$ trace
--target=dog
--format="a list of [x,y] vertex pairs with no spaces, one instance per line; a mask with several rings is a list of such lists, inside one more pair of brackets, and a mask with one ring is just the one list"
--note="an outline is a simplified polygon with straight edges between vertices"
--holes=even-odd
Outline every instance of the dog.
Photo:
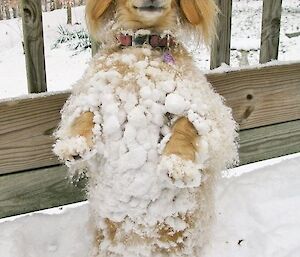
[[223,98],[215,92],[204,76],[197,68],[192,58],[182,42],[193,41],[197,44],[202,42],[209,44],[214,38],[218,8],[213,0],[88,0],[86,8],[87,24],[92,37],[102,44],[100,51],[93,59],[83,78],[74,85],[72,93],[61,112],[62,118],[55,135],[54,153],[69,166],[71,176],[85,176],[89,177],[88,196],[90,208],[90,223],[93,246],[89,255],[95,257],[116,257],[201,256],[203,248],[209,242],[211,225],[214,214],[213,194],[214,182],[220,171],[237,163],[237,125],[232,116],[231,108],[225,106]]

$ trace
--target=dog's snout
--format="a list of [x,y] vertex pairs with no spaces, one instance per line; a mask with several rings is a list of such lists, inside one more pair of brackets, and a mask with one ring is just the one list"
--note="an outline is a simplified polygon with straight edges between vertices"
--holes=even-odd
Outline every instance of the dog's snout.
[[143,6],[146,7],[152,6],[155,7],[161,7],[162,3],[162,1],[158,0],[145,0]]
[[133,2],[133,6],[134,8],[139,10],[140,11],[154,12],[158,12],[158,13],[162,11],[162,10],[166,8],[166,0],[137,0]]

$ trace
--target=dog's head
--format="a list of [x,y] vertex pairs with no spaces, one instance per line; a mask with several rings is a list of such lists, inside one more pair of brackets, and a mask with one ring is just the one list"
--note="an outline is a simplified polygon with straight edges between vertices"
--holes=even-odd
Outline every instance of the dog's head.
[[196,36],[209,44],[215,33],[216,15],[218,10],[214,0],[87,0],[86,12],[87,22],[91,35],[96,39],[101,40],[103,29],[107,23],[116,23],[118,28],[135,30],[140,29],[150,29],[154,31],[160,32],[164,30],[171,30],[176,31],[183,28],[185,30],[193,31]]

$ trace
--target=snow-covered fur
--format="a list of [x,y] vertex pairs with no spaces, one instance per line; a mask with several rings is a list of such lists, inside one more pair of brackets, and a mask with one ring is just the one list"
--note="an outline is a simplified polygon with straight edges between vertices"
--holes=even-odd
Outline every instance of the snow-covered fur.
[[[89,177],[88,195],[90,203],[91,225],[95,241],[90,256],[103,257],[151,257],[200,256],[201,248],[208,240],[210,223],[214,213],[213,184],[219,172],[237,161],[236,128],[230,109],[224,105],[223,100],[213,89],[204,76],[195,66],[192,59],[180,44],[169,50],[175,60],[175,64],[163,62],[162,50],[155,50],[148,46],[121,48],[117,46],[105,47],[94,57],[84,76],[73,88],[72,94],[62,110],[62,119],[59,127],[55,134],[57,141],[53,150],[69,166],[71,175],[85,174]],[[166,154],[165,149],[174,134],[173,128],[184,116],[197,132],[194,161],[175,154]],[[78,134],[74,133],[74,124],[89,124],[88,119],[92,122],[92,133],[84,129]],[[89,118],[83,121],[83,114]]]

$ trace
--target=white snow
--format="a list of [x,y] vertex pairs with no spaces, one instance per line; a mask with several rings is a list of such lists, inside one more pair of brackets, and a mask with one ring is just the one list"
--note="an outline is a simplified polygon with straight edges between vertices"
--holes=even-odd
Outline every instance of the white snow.
[[[165,156],[163,157],[158,171],[159,173],[164,170],[168,171],[165,181],[166,184],[174,185],[179,188],[187,188],[185,187],[192,188],[201,186],[202,175],[201,171],[204,167],[202,164],[194,163],[191,161],[186,161],[174,155],[169,156]],[[173,180],[172,182],[169,180],[170,176]]]
[[188,104],[183,97],[175,93],[171,93],[169,94],[168,94],[165,100],[165,104],[167,112],[176,114],[177,115],[182,115],[187,108],[188,108]]
[[9,218],[0,223],[0,257],[6,257],[74,257],[76,256],[87,257],[86,251],[90,242],[87,225],[88,211],[85,204],[75,204],[73,205],[54,209],[32,214],[23,215],[19,218]]
[[212,241],[212,245],[207,249],[207,256],[214,257],[219,255],[220,251],[224,257],[251,257],[255,256],[270,257],[294,257],[299,256],[300,248],[299,240],[300,226],[299,218],[300,216],[300,178],[299,174],[300,160],[300,156],[298,153],[295,158],[278,163],[270,166],[259,168],[253,171],[242,174],[243,175],[229,178],[223,178],[220,182],[217,191],[217,213],[218,217],[212,233],[214,237]]
[[[74,53],[66,47],[62,47],[58,49],[50,49],[57,38],[58,25],[66,25],[66,10],[57,10],[43,14],[47,76],[48,90],[53,91],[69,89],[82,75],[91,57],[90,51],[85,51],[73,56]],[[21,42],[22,38],[22,28],[20,19],[6,20],[0,22],[0,98],[16,97],[27,93],[27,87],[25,63]],[[232,43],[233,48],[240,48],[248,50],[259,46],[261,27],[261,23],[262,1],[258,0],[233,0]],[[285,33],[299,32],[300,24],[300,4],[298,0],[283,1],[282,21],[279,54],[279,61],[287,62],[300,60],[300,36],[292,38],[288,38]],[[203,47],[195,49],[191,46],[193,55],[202,70],[207,70],[209,66],[209,53],[207,49]],[[77,26],[81,26],[85,27],[84,12],[84,7],[73,8],[73,21],[82,24]],[[233,50],[231,54],[231,67],[238,67],[241,56],[241,52]],[[249,53],[248,60],[250,65],[258,65],[259,51],[256,50]]]
[[235,50],[243,50],[248,51],[255,50],[259,50],[260,46],[260,41],[259,39],[243,38],[238,38],[231,43],[231,48]]
[[[299,174],[300,160],[300,153],[290,156],[239,167],[229,172],[234,176],[225,176],[217,181],[217,190],[216,201],[217,217],[213,227],[213,238],[210,244],[205,247],[204,257],[232,257],[298,257],[300,250],[299,238],[300,228],[300,178]],[[0,220],[0,257],[87,257],[89,245],[88,230],[88,202],[83,203],[63,207],[64,210],[57,208],[31,214],[8,218]],[[175,220],[168,220],[172,225],[180,227],[185,225]]]

